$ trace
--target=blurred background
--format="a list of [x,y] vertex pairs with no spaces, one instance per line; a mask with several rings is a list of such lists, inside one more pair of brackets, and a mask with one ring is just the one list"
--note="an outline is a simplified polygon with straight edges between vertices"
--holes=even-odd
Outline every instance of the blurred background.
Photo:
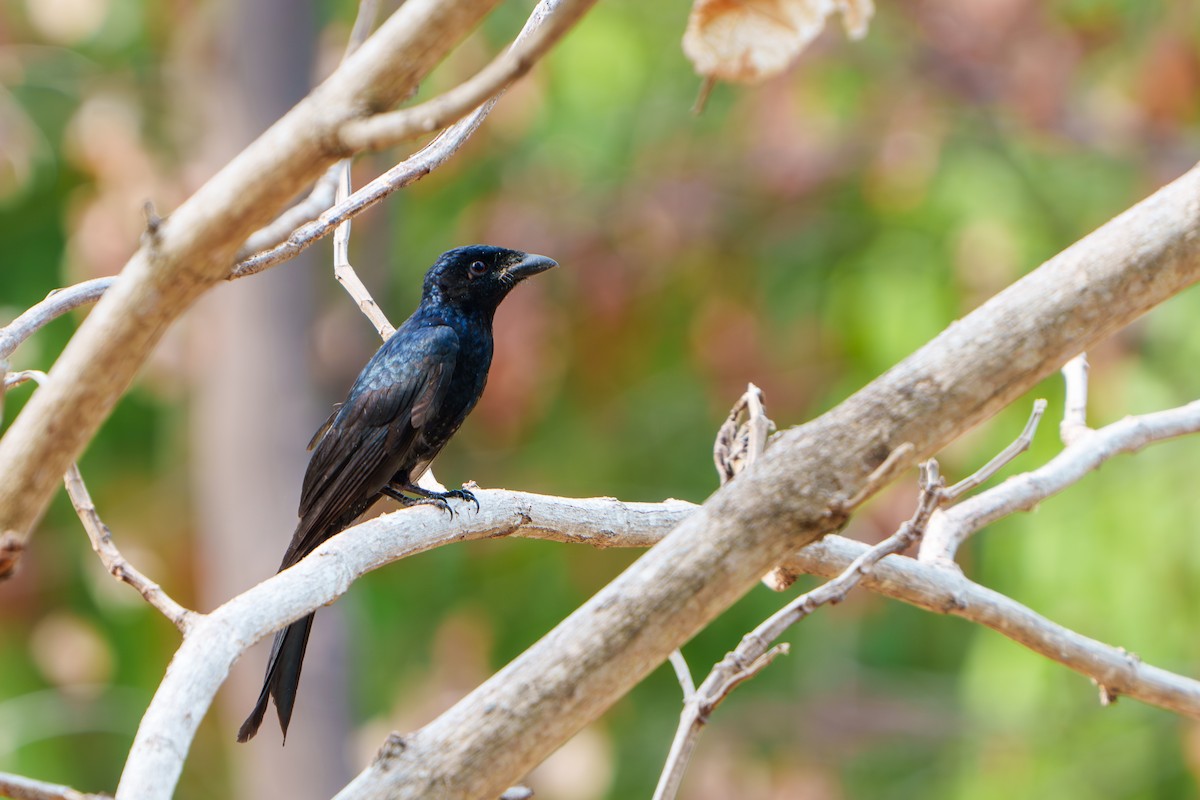
[[[360,275],[396,323],[417,303],[422,272],[443,249],[477,240],[551,255],[564,266],[518,290],[498,313],[496,358],[484,400],[435,465],[441,481],[566,495],[702,501],[717,485],[710,455],[714,431],[749,380],[765,388],[769,414],[784,428],[828,409],[1025,272],[1200,160],[1200,11],[1190,3],[1119,0],[882,2],[866,41],[851,45],[834,25],[787,75],[755,88],[717,86],[701,116],[690,112],[700,84],[679,49],[689,3],[606,0],[502,102],[477,136],[447,166],[355,221],[351,255]],[[684,783],[685,798],[1186,798],[1198,795],[1200,725],[1126,699],[1103,709],[1090,682],[989,631],[860,593],[791,630],[792,653],[737,690],[714,716]],[[146,199],[165,215],[336,65],[356,9],[350,0],[151,3],[143,0],[0,0],[0,325],[59,286],[116,272],[138,244]],[[212,291],[169,335],[81,461],[83,473],[124,554],[186,605],[205,611],[273,573],[292,528],[308,438],[378,344],[372,329],[333,281],[328,241],[302,259]],[[326,797],[364,764],[389,730],[419,727],[531,644],[639,555],[513,539],[444,548],[371,573],[319,618],[288,746],[280,749],[272,718],[252,745],[235,746],[234,732],[257,695],[266,650],[245,657],[200,727],[177,797]],[[1008,519],[979,535],[962,554],[968,575],[1077,630],[1183,674],[1200,675],[1200,495],[1194,489],[1200,442],[1181,440],[1116,460],[1031,514]],[[68,503],[58,497],[15,578],[0,585],[0,769],[97,791],[114,789],[139,719],[178,642],[177,631],[100,568]],[[528,778],[540,797],[568,800],[649,797],[676,725],[681,690],[664,667]],[[1200,295],[1189,291],[1092,352],[1091,423],[1178,405],[1200,396]],[[940,456],[951,479],[972,472],[1019,432],[1035,396],[1052,402],[1036,444],[1003,474],[1034,467],[1056,453],[1062,382],[1055,377]],[[518,30],[531,3],[506,2],[422,87],[426,98],[473,74]],[[698,676],[787,598],[758,587],[684,649]],[[855,516],[847,535],[876,542],[911,514],[916,489],[907,479]],[[49,368],[83,313],[57,321],[17,351],[13,368]],[[404,155],[388,151],[358,161],[359,185]],[[24,386],[6,397],[5,425],[32,391]]]

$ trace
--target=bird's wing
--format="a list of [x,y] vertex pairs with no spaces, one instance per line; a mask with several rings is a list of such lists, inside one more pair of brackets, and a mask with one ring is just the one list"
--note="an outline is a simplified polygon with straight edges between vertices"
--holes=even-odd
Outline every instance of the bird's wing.
[[303,481],[299,509],[300,523],[284,557],[283,566],[293,564],[367,508],[407,458],[417,433],[442,404],[453,371],[459,346],[458,336],[450,326],[430,326],[398,331],[363,369],[347,400],[318,432],[316,445]]

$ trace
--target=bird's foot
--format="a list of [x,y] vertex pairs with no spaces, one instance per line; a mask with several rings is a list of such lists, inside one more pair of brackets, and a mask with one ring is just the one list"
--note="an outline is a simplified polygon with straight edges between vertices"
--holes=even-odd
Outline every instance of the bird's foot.
[[480,505],[478,500],[470,490],[464,488],[446,491],[442,496],[445,498],[454,497],[466,502],[471,502],[475,504],[476,513],[480,512]]
[[[396,500],[406,507],[423,504],[433,505],[449,513],[452,519],[455,515],[455,510],[448,504],[448,499],[453,498],[459,499],[465,502],[474,502],[477,514],[480,509],[480,504],[472,492],[466,489],[456,489],[443,492],[434,492],[415,485],[405,485],[391,484],[383,490],[384,494]],[[416,499],[401,492],[417,495]]]

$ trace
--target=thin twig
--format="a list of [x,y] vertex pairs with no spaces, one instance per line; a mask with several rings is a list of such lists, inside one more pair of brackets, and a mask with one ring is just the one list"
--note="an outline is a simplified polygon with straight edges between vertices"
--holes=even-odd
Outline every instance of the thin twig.
[[115,275],[86,281],[50,292],[45,299],[28,309],[7,325],[0,329],[0,360],[5,359],[22,343],[34,333],[55,319],[79,307],[95,302],[118,279]]
[[240,261],[268,248],[272,248],[287,240],[294,231],[301,226],[314,220],[334,204],[337,181],[341,162],[333,166],[320,178],[316,181],[308,195],[292,206],[284,211],[271,222],[251,235],[238,251],[235,259]]
[[1110,459],[1120,454],[1137,452],[1149,444],[1200,432],[1200,400],[1178,408],[1127,418],[1091,432],[1063,449],[1057,456],[1038,469],[1011,477],[999,485],[938,513],[922,543],[919,560],[944,567],[957,568],[954,561],[956,552],[971,535],[1001,518],[1022,511],[1028,511],[1044,500],[1072,485]]
[[[65,487],[69,497],[96,553],[107,570],[117,580],[128,584],[138,591],[149,604],[158,610],[186,635],[195,614],[177,603],[159,586],[130,564],[121,554],[113,541],[111,531],[101,519],[87,489],[77,465],[72,462],[64,476]],[[10,388],[31,380],[43,386],[49,379],[44,372],[36,370],[26,370],[6,375],[4,380],[5,388]]]
[[[302,200],[284,211],[272,222],[252,234],[238,251],[235,260],[240,261],[262,250],[272,247],[286,240],[298,227],[315,219],[335,202],[338,181],[344,162],[338,162],[315,182],[309,194]],[[342,57],[342,63],[364,42],[374,27],[378,11],[378,0],[360,0],[357,14]]]
[[339,133],[342,146],[349,150],[381,149],[411,138],[436,131],[458,120],[487,100],[501,93],[531,69],[597,0],[543,0],[538,9],[545,7],[544,22],[523,32],[508,50],[502,53],[472,78],[439,96],[412,107],[347,122]]
[[93,549],[110,574],[118,581],[126,583],[138,591],[147,602],[161,613],[186,636],[191,626],[195,613],[185,608],[172,599],[162,588],[130,564],[122,555],[114,543],[111,531],[101,519],[96,509],[77,466],[72,463],[64,478],[66,489],[78,516],[86,531]]
[[839,513],[849,513],[876,493],[899,474],[915,452],[915,448],[911,442],[904,442],[890,452],[883,462],[873,471],[856,494],[848,500],[840,504]]
[[346,200],[331,207],[314,220],[298,227],[281,243],[238,261],[227,279],[232,280],[255,274],[290,259],[330,234],[341,222],[354,217],[380,202],[394,192],[421,179],[443,164],[469,139],[490,111],[490,107],[485,111],[479,111],[443,132],[428,145],[349,196]]
[[1065,446],[1069,446],[1090,433],[1092,429],[1087,424],[1088,377],[1089,369],[1086,353],[1081,353],[1066,363],[1061,370],[1065,384],[1064,416],[1060,425],[1060,438]]
[[[335,228],[333,245],[334,263],[334,276],[355,301],[359,308],[376,329],[382,339],[386,340],[396,331],[357,275],[349,261],[349,240],[351,225],[350,219],[346,219]],[[351,177],[350,159],[341,161],[341,171],[337,186],[337,202],[343,202],[349,193]]]
[[946,506],[965,493],[985,482],[1019,455],[1029,448],[1047,406],[1047,400],[1037,399],[1034,403],[1030,416],[1021,434],[1001,452],[973,474],[945,490],[944,494]]
[[673,667],[684,694],[684,701],[686,702],[691,699],[695,692],[694,680],[691,674],[690,669],[681,651],[677,649],[670,654],[669,661]]
[[50,783],[8,773],[0,773],[0,797],[9,798],[13,800],[110,800],[112,795],[84,793],[67,786]]

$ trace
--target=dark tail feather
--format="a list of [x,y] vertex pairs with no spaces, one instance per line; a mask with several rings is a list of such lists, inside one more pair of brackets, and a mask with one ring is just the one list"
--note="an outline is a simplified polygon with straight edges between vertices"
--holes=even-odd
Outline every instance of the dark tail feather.
[[263,722],[269,699],[273,695],[280,725],[285,738],[292,714],[299,682],[302,664],[314,617],[310,614],[276,634],[268,664],[263,687],[255,707],[239,729],[237,741],[245,743],[255,735]]

